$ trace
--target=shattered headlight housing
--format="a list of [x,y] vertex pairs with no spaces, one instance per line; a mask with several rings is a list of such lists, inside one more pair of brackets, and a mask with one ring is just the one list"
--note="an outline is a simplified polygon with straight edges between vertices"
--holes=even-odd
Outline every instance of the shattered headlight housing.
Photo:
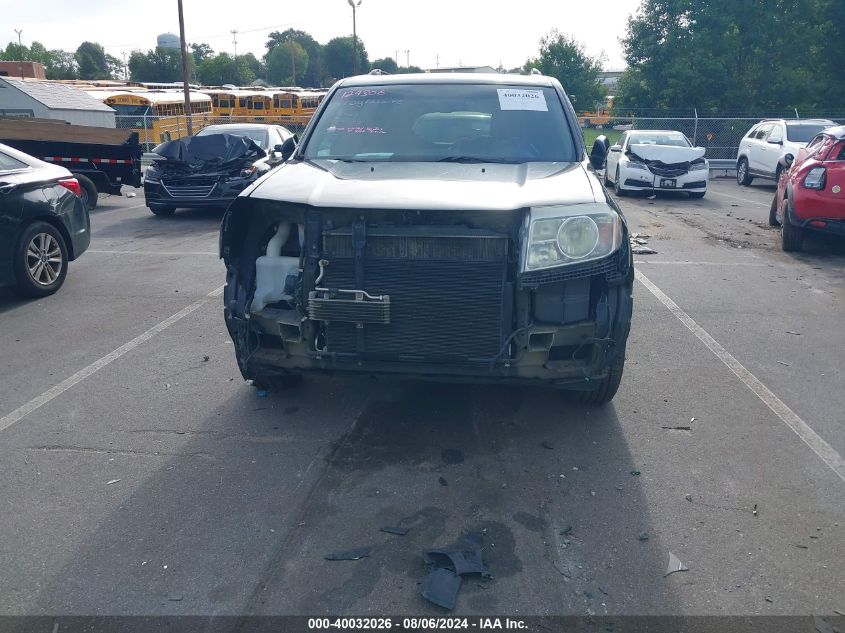
[[646,164],[642,162],[634,160],[628,159],[626,166],[628,169],[649,170]]
[[693,162],[690,166],[689,171],[696,171],[708,169],[708,164],[706,160],[702,160],[701,162]]
[[542,207],[532,208],[530,212],[527,243],[524,250],[523,271],[530,271],[601,259],[615,252],[621,246],[622,232],[622,222],[618,213],[606,203]]

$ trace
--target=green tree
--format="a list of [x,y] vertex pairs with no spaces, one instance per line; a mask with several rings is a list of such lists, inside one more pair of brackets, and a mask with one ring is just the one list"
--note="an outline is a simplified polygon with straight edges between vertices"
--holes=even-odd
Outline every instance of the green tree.
[[198,67],[205,60],[215,55],[214,52],[210,45],[206,43],[191,43],[189,47],[195,66]]
[[387,73],[394,74],[399,73],[399,68],[396,62],[393,58],[386,57],[375,60],[370,63],[370,70],[377,68]]
[[290,40],[277,45],[266,56],[267,62],[268,80],[272,85],[287,86],[295,86],[307,71],[309,60],[308,53],[296,40]]
[[[845,98],[845,76],[841,73],[845,59],[840,46],[825,45],[842,41],[845,10],[840,0],[642,0],[638,11],[629,22],[623,44],[628,69],[620,81],[617,102],[623,109],[645,108],[707,112],[744,112],[762,114],[799,109],[839,108]],[[824,77],[824,90],[819,90],[819,77]]]
[[58,49],[49,50],[50,59],[49,64],[45,64],[45,68],[46,78],[55,80],[70,79],[79,79],[78,68],[74,53]]
[[108,61],[102,45],[93,42],[85,41],[76,50],[75,57],[79,70],[79,77],[82,79],[107,79],[111,77]]
[[[334,38],[325,45],[323,51],[323,58],[326,72],[334,79],[340,79],[354,74],[354,45],[352,36]],[[362,39],[357,38],[358,62],[358,73],[365,73],[369,67],[368,55]]]
[[[161,83],[182,81],[181,53],[179,49],[158,47],[146,52],[133,50],[128,63],[131,81]],[[193,65],[189,55],[189,66]]]
[[250,67],[249,60],[244,56],[233,57],[226,53],[219,53],[218,55],[205,59],[197,69],[197,75],[201,84],[211,86],[229,84],[240,86],[246,86],[257,78]]
[[422,68],[414,65],[408,66],[402,66],[397,69],[398,74],[420,73],[424,72]]
[[320,87],[324,85],[326,78],[322,60],[323,46],[308,33],[300,30],[288,29],[282,32],[275,31],[270,33],[266,44],[267,50],[265,57],[265,63],[275,47],[282,43],[292,40],[299,44],[305,51],[308,57],[308,64],[304,72],[297,70],[297,84],[306,87]]
[[597,102],[603,101],[606,95],[606,89],[598,78],[602,68],[602,59],[591,57],[586,53],[582,44],[573,38],[554,30],[540,40],[540,54],[538,58],[528,60],[524,66],[526,73],[535,67],[545,75],[555,77],[560,81],[571,100],[575,109],[579,111],[593,110]]

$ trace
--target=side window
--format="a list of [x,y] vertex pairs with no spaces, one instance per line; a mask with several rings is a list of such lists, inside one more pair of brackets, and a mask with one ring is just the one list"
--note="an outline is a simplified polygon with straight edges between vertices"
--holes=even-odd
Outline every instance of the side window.
[[272,151],[274,147],[282,142],[280,137],[278,133],[275,129],[269,129],[269,149]]
[[779,124],[775,124],[772,129],[768,135],[766,140],[771,143],[777,143],[783,141],[783,127]]
[[745,137],[750,139],[755,137],[759,129],[759,125],[754,125]]
[[626,148],[628,137],[629,137],[628,132],[624,132],[621,137],[619,141],[619,145],[621,146],[624,151]]
[[0,171],[8,171],[24,169],[29,166],[25,163],[4,153],[0,152]]
[[765,138],[773,128],[773,124],[764,124],[766,125],[761,125],[758,129],[757,133],[754,138],[758,140],[766,139]]

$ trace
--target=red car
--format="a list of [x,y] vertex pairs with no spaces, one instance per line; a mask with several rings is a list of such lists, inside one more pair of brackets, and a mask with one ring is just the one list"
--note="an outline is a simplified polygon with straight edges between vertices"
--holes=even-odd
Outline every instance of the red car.
[[770,210],[770,225],[781,226],[782,245],[783,251],[800,251],[806,231],[821,231],[845,236],[845,125],[826,129],[814,137],[806,148],[800,149],[793,161],[789,154],[782,159],[784,166]]

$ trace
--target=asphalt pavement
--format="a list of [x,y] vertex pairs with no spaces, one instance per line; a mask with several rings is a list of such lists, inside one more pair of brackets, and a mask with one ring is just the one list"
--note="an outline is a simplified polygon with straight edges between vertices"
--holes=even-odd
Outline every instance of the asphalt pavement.
[[[713,180],[704,200],[667,196],[620,199],[632,231],[646,235],[656,254],[636,256],[635,310],[622,386],[611,406],[577,406],[546,390],[333,377],[310,377],[298,390],[261,397],[241,379],[223,322],[220,292],[225,270],[216,256],[219,212],[180,211],[172,218],[155,218],[143,205],[143,197],[103,197],[92,215],[92,248],[71,266],[65,285],[55,297],[26,302],[0,290],[0,615],[444,614],[419,596],[423,549],[446,547],[471,530],[485,534],[484,558],[493,578],[465,580],[458,597],[456,613],[512,615],[592,614],[763,615],[831,614],[845,609],[845,428],[842,371],[845,246],[834,240],[811,240],[802,255],[783,254],[766,219],[774,187]],[[369,547],[368,558],[328,562],[327,553]],[[665,577],[670,551],[689,569]],[[384,525],[409,528],[405,536],[380,532]]]

